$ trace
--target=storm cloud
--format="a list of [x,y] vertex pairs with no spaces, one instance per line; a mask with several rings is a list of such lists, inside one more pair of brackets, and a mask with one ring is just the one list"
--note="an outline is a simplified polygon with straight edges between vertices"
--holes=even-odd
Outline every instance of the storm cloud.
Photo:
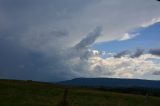
[[[90,54],[95,55],[90,51],[89,50],[89,46],[93,44],[96,40],[97,37],[100,36],[101,32],[101,27],[96,27],[93,31],[86,35],[87,36],[74,46],[72,47],[64,47],[66,46],[61,47],[61,45],[56,45],[60,43],[61,42],[57,42],[53,43],[57,46],[47,44],[52,40],[52,41],[59,40],[56,35],[59,35],[60,40],[61,39],[65,38],[69,35],[65,35],[68,33],[58,32],[51,33],[45,32],[47,33],[41,33],[34,36],[27,38],[29,37],[23,36],[24,37],[25,37],[23,45],[18,45],[22,42],[20,41],[16,42],[16,39],[12,38],[12,39],[8,38],[8,36],[2,36],[4,37],[0,39],[2,41],[0,42],[1,46],[0,47],[1,55],[0,55],[2,63],[0,64],[1,68],[1,78],[9,78],[24,79],[41,80],[46,81],[50,81],[55,80],[53,81],[68,79],[75,77],[79,77],[82,75],[82,71],[85,71],[79,67],[84,67],[82,58],[88,59],[91,55],[86,55],[90,53]],[[75,65],[74,66],[75,63],[79,63]],[[53,39],[51,38],[55,38],[55,40]]]
[[143,49],[138,48],[135,50],[131,50],[133,51],[127,50],[125,50],[120,52],[113,56],[116,58],[119,58],[127,56],[131,58],[136,58],[141,56],[141,54],[142,56],[145,50]]
[[94,43],[97,38],[101,35],[102,27],[96,27],[93,32],[89,33],[87,36],[88,37],[86,37],[79,42],[75,47],[77,49],[84,48],[89,46]]
[[[94,43],[98,42],[116,40],[122,38],[126,32],[127,33],[135,28],[140,27],[144,24],[148,23],[155,19],[155,20],[160,18],[159,12],[160,8],[159,4],[155,1],[136,0],[132,1],[124,0],[99,0],[62,0],[64,1],[56,0],[13,0],[0,0],[0,78],[25,79],[37,80],[46,81],[55,81],[69,79],[76,77],[83,77],[87,76],[92,77],[106,75],[113,75],[117,73],[112,72],[112,68],[108,68],[104,66],[106,64],[101,64],[104,60],[94,53],[90,46]],[[114,57],[120,57],[127,54],[128,51],[118,54]],[[143,51],[138,51],[133,57],[139,57]],[[103,27],[103,33],[102,31],[102,27]],[[103,26],[99,27],[96,26]]]

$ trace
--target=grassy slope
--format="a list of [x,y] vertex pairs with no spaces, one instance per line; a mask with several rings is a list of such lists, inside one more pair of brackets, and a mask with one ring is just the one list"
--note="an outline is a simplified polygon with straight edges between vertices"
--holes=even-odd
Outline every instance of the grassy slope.
[[[63,97],[64,89],[64,87],[52,84],[34,82],[18,81],[4,80],[0,80],[0,106],[56,106],[60,102]],[[148,100],[146,100],[146,97],[142,96],[125,94],[108,92],[105,92],[93,90],[78,88],[69,88],[68,96],[68,100],[72,106],[160,106],[160,98],[152,97],[148,97]]]

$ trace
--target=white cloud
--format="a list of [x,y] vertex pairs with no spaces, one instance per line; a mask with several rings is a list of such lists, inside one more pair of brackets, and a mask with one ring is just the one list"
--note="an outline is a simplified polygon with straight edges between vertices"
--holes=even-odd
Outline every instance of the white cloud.
[[123,37],[119,39],[119,41],[128,40],[133,38],[139,35],[139,33],[133,34],[125,33]]
[[92,53],[95,55],[99,55],[101,53],[97,50],[92,50]]
[[124,41],[122,40],[127,40],[131,38],[131,36],[127,33],[123,34],[125,35],[119,40],[122,41],[120,40]]
[[142,27],[147,27],[156,23],[160,22],[160,18],[153,18],[151,21],[147,22],[146,21],[143,25],[142,23]]
[[[159,57],[154,56],[150,54],[144,54],[137,58],[124,57],[118,58],[111,57],[104,59],[100,57],[90,57],[90,60],[89,58],[86,64],[85,62],[85,67],[87,63],[87,67],[88,66],[85,73],[90,73],[86,75],[89,75],[91,77],[109,77],[126,78],[145,78],[147,74],[148,75],[152,76],[152,73],[156,70],[160,70],[160,63],[156,63],[149,59],[152,59],[150,58],[158,59]],[[152,77],[148,77],[145,79],[155,79]]]

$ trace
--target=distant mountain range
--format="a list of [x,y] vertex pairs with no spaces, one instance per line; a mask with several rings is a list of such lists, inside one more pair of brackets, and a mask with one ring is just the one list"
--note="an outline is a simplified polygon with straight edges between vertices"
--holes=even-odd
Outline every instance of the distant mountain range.
[[93,87],[101,87],[116,88],[130,88],[134,87],[132,88],[136,87],[151,88],[158,88],[159,90],[160,86],[160,81],[154,80],[149,80],[133,79],[126,79],[110,78],[75,78],[75,79],[59,82],[61,84],[65,85],[78,86]]

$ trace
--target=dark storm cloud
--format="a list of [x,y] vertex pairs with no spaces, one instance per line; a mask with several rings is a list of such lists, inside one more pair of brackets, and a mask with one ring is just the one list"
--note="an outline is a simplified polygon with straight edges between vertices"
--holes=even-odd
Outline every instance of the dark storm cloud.
[[83,55],[80,56],[80,59],[83,60],[88,60],[89,57],[93,56],[93,53],[86,50],[85,54],[84,52]]
[[88,50],[90,45],[92,45],[101,34],[102,30],[102,27],[97,27],[91,32],[77,44],[75,45],[73,49],[76,49],[74,50],[78,53],[75,54],[79,54],[81,59],[87,59],[91,56],[93,56],[93,53],[92,52]]
[[102,27],[96,27],[93,31],[86,35],[83,39],[78,42],[80,43],[78,43],[72,47],[68,49],[65,53],[67,54],[67,56],[66,54],[67,58],[74,58],[78,56],[79,57],[82,59],[86,59],[92,55],[94,54],[90,52],[89,49],[89,48],[96,40],[101,34],[102,30]]
[[[0,29],[2,26],[3,30],[5,30],[13,33],[22,32],[26,32],[26,30],[28,30],[33,27],[39,28],[40,27],[46,27],[46,25],[50,25],[50,23],[53,27],[52,29],[59,27],[60,27],[60,21],[65,20],[66,20],[77,14],[80,9],[86,6],[86,5],[91,2],[84,0],[72,0],[62,1],[64,2],[57,0],[26,0],[2,0],[0,2]],[[61,26],[63,30],[65,28]],[[63,24],[68,24],[64,22]]]
[[66,46],[68,45],[67,41],[67,37],[69,37],[69,31],[64,27],[59,26],[60,22],[69,18],[76,14],[79,10],[87,5],[90,1],[82,0],[70,0],[62,2],[58,0],[28,0],[0,0],[0,78],[28,79],[46,81],[64,80],[70,78],[77,75],[71,72],[70,64],[69,66],[67,60],[65,60],[65,56],[64,49],[67,50]]
[[160,56],[160,49],[159,48],[157,49],[151,49],[150,48],[149,53],[153,55]]
[[127,55],[131,58],[135,58],[140,56],[144,53],[144,49],[141,49],[140,48],[136,49],[136,50],[132,52],[129,50],[125,50],[119,53],[118,53],[113,57],[118,58],[119,58],[123,57]]
[[69,36],[69,32],[65,31],[55,30],[56,31],[52,31],[51,34],[52,35],[54,35],[58,37],[64,37]]
[[[24,79],[28,79],[46,81],[54,81],[67,79],[79,76],[79,73],[77,74],[72,71],[74,68],[77,71],[81,72],[79,65],[83,65],[84,64],[79,64],[78,66],[73,67],[69,60],[71,60],[75,58],[80,58],[84,57],[86,58],[90,55],[85,56],[88,51],[88,46],[95,42],[96,38],[100,35],[101,31],[98,27],[90,33],[75,46],[74,46],[70,52],[70,48],[65,48],[65,52],[61,47],[61,46],[56,44],[63,43],[58,41],[60,40],[58,39],[62,39],[63,36],[67,38],[68,34],[69,33],[58,31],[43,33],[39,33],[34,35],[34,33],[30,35],[31,39],[29,36],[23,36],[19,38],[15,36],[15,37],[5,34],[1,33],[0,44],[0,59],[1,57],[0,63],[1,61],[0,68],[0,78],[9,78]],[[49,43],[50,45],[50,41],[56,41],[52,43],[51,47],[47,44]],[[76,56],[72,56],[68,57],[68,54],[73,54]],[[89,41],[89,43],[86,43],[85,40]],[[25,42],[28,44],[24,45],[23,43]],[[79,45],[79,49],[75,48],[78,47],[77,45]],[[21,39],[22,41],[25,40],[22,44]]]
[[68,37],[67,33],[63,33],[55,31],[56,32],[52,32],[52,34],[45,33],[31,34],[31,37],[28,33],[28,36],[23,36],[18,38],[17,36],[12,36],[15,34],[8,35],[4,33],[1,33],[0,38],[0,78],[4,78],[23,79],[27,79],[45,81],[54,81],[67,79],[75,77],[74,73],[71,72],[71,68],[70,67],[65,59],[65,54],[62,54],[63,50],[61,48],[59,40],[60,39],[64,36]]
[[77,49],[84,48],[89,46],[94,43],[97,38],[101,35],[102,27],[96,27],[93,32],[89,33],[87,36],[88,37],[86,37],[79,42],[75,47]]
[[136,49],[135,53],[132,55],[131,54],[131,58],[135,58],[140,56],[144,53],[144,49]]
[[71,78],[73,74],[71,73],[70,72],[69,66],[67,66],[61,57],[56,55],[56,54],[51,57],[47,57],[44,53],[40,52],[33,51],[23,48],[19,45],[11,44],[13,43],[7,44],[10,42],[2,42],[1,40],[0,45],[0,78],[4,78],[23,79],[27,79],[45,81],[53,81],[66,79]]

